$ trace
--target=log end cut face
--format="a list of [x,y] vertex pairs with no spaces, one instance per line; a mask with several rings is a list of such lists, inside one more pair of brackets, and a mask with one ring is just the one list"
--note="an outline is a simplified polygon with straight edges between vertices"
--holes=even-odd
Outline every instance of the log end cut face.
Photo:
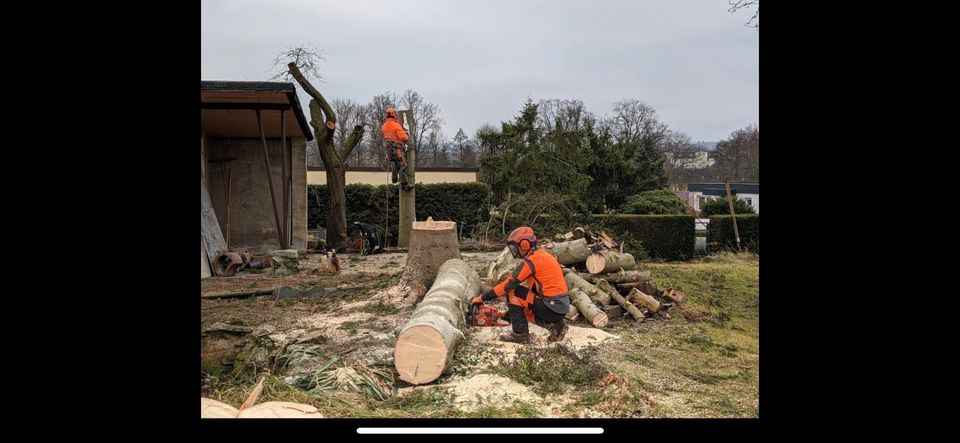
[[592,274],[597,274],[603,271],[606,265],[606,260],[602,255],[598,254],[592,254],[587,257],[586,262],[586,267],[588,271]]
[[412,224],[412,229],[417,230],[451,230],[456,231],[456,222],[450,221],[434,221],[431,216],[427,221],[421,221],[423,222],[415,221]]
[[394,357],[395,365],[401,379],[409,383],[417,385],[430,382],[439,378],[447,362],[448,350],[442,334],[436,329],[427,325],[417,325],[404,330],[397,340]]
[[608,323],[609,319],[606,313],[600,312],[602,313],[597,314],[592,321],[593,326],[598,327],[596,328],[601,328],[605,327]]

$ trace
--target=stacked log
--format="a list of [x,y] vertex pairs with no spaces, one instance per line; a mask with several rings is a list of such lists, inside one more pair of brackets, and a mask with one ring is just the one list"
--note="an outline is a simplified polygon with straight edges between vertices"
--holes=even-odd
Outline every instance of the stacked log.
[[[595,327],[602,328],[611,320],[621,317],[628,318],[623,311],[638,323],[659,315],[669,318],[668,309],[684,302],[686,297],[674,288],[662,290],[651,280],[650,272],[639,270],[634,255],[624,250],[624,244],[603,231],[594,232],[584,227],[576,227],[563,234],[556,234],[551,242],[543,244],[543,249],[555,257],[561,265],[573,308],[565,317],[567,321],[577,321],[580,317]],[[488,265],[486,278],[491,285],[501,281],[514,271],[521,261],[512,257],[508,249],[504,248],[500,255]]]

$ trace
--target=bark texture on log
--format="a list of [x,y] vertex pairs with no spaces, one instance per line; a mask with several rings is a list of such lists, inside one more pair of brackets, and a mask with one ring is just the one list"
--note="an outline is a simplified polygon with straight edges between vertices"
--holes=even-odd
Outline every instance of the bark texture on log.
[[410,246],[400,284],[408,290],[408,305],[412,305],[424,295],[437,276],[439,268],[448,260],[461,257],[457,235],[456,223],[449,221],[434,221],[429,217],[426,222],[414,222],[411,231]]
[[656,313],[660,308],[660,303],[656,299],[649,295],[644,293],[635,287],[629,292],[628,296],[631,301],[653,313]]
[[586,268],[591,274],[595,274],[613,272],[621,269],[626,270],[631,270],[637,267],[634,257],[628,253],[622,253],[612,250],[608,250],[590,254],[586,259]]
[[565,319],[569,321],[575,321],[580,318],[580,313],[578,309],[574,308],[575,309],[570,309],[566,315],[565,314]]
[[564,278],[570,290],[576,288],[582,291],[592,300],[596,303],[605,305],[610,303],[610,295],[582,278],[576,272],[571,272],[565,274]]
[[612,273],[608,273],[603,275],[597,275],[596,278],[601,278],[612,284],[626,283],[644,281],[650,279],[650,271],[627,270],[629,271],[624,271]]
[[571,302],[584,317],[589,322],[594,326],[598,328],[603,328],[609,322],[607,315],[582,291],[578,289],[570,290]]
[[599,288],[603,290],[610,295],[612,299],[631,315],[635,320],[639,322],[643,321],[645,317],[639,309],[628,301],[614,288],[607,282],[603,280],[599,280],[596,285]]
[[401,379],[409,383],[417,385],[432,382],[451,369],[455,348],[463,338],[463,330],[466,326],[465,314],[468,308],[470,298],[478,294],[480,289],[480,277],[473,268],[461,259],[451,259],[443,263],[430,290],[414,311],[412,316],[402,328],[398,336],[394,352],[394,363]]
[[584,262],[591,252],[585,239],[575,240],[557,243],[549,243],[544,245],[544,249],[553,256],[557,258],[558,262],[563,265],[570,265]]

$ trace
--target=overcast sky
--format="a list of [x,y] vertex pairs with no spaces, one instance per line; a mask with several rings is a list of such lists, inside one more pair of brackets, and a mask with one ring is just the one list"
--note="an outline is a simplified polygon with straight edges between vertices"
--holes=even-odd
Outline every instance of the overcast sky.
[[[670,128],[688,133],[694,141],[716,141],[727,137],[731,131],[759,121],[759,31],[743,26],[754,11],[728,12],[727,0],[546,1],[506,1],[412,0],[404,1],[326,0],[222,1],[204,0],[201,4],[201,80],[266,80],[276,52],[288,46],[316,45],[327,55],[322,70],[326,82],[317,85],[329,100],[339,97],[366,103],[377,93],[412,89],[440,107],[447,137],[452,137],[461,126],[472,139],[475,129],[485,122],[497,125],[516,116],[526,99],[578,98],[596,115],[608,114],[615,100],[634,97],[652,105]],[[310,99],[300,92],[305,114]]]

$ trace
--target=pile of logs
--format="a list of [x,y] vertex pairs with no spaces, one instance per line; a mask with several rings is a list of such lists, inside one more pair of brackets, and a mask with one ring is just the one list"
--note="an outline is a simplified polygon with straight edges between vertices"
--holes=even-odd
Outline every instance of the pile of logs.
[[[566,234],[554,236],[554,241],[543,245],[544,250],[556,257],[563,269],[572,305],[577,309],[571,309],[566,318],[572,322],[582,317],[595,327],[603,328],[611,318],[616,318],[624,311],[637,322],[641,322],[684,302],[685,296],[673,288],[662,290],[650,279],[650,273],[638,270],[636,261],[632,255],[623,251],[623,245],[604,232],[594,233],[580,226]],[[510,274],[519,263],[506,248],[489,267],[487,277],[489,284],[495,284]]]

